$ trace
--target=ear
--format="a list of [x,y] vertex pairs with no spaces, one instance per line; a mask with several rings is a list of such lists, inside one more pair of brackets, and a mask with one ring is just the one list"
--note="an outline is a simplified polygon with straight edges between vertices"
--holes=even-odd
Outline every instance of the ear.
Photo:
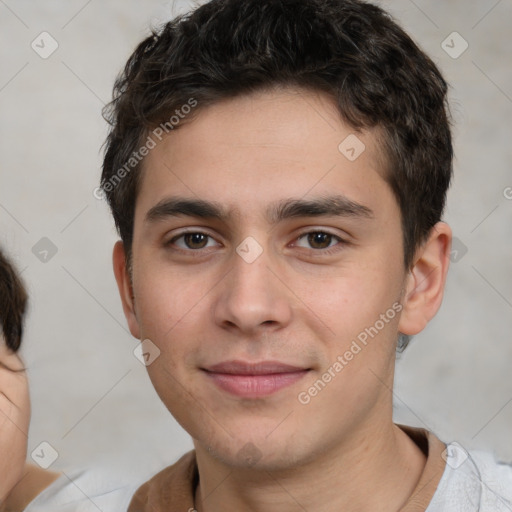
[[442,302],[447,273],[449,266],[452,235],[451,229],[445,222],[438,222],[431,230],[429,237],[425,243],[416,251],[414,262],[406,279],[404,295],[402,299],[403,308],[398,328],[401,333],[409,335],[414,335],[422,331],[430,320],[435,316]]
[[127,267],[126,255],[122,241],[118,241],[114,246],[113,253],[113,268],[118,287],[119,292],[122,303],[124,313],[131,333],[135,338],[140,339],[140,331],[136,315],[132,285]]

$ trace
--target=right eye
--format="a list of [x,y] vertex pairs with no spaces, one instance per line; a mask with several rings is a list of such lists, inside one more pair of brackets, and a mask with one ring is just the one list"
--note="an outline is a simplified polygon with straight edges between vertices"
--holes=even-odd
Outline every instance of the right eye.
[[[196,231],[189,231],[178,235],[169,240],[165,245],[167,246],[171,246],[175,245],[180,251],[189,252],[195,252],[201,249],[208,247],[207,243],[209,238],[213,240],[211,236],[205,233]],[[181,243],[177,242],[182,239]]]

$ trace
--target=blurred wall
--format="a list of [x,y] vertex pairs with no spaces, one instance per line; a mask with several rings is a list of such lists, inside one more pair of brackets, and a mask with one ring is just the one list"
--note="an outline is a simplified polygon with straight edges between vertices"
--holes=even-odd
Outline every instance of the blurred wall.
[[[160,402],[141,363],[132,355],[137,343],[127,330],[111,268],[111,249],[117,237],[106,204],[92,195],[99,182],[102,144],[107,131],[100,110],[110,98],[114,78],[138,42],[148,34],[150,24],[156,25],[187,9],[187,2],[96,0],[50,1],[2,0],[0,10],[0,243],[10,251],[30,289],[31,307],[22,354],[29,368],[33,412],[28,453],[46,440],[59,454],[52,468],[60,469],[104,463],[126,469],[128,463],[142,474],[168,464],[193,445]],[[511,428],[512,424],[512,257],[512,47],[509,34],[512,18],[511,1],[442,2],[398,0],[382,2],[441,68],[450,84],[456,153],[455,176],[445,216],[456,236],[445,298],[441,311],[424,332],[416,337],[398,362],[395,393],[396,421],[432,429],[445,441],[456,440],[467,448],[484,448],[512,460]]]

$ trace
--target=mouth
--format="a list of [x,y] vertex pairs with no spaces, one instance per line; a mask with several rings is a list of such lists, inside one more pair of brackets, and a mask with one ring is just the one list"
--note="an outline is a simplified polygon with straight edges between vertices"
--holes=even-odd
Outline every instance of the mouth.
[[272,394],[295,383],[304,377],[312,369],[287,364],[277,361],[263,361],[255,363],[250,363],[234,360],[216,364],[207,368],[202,368],[208,378],[220,389],[236,396],[247,398],[261,398]]

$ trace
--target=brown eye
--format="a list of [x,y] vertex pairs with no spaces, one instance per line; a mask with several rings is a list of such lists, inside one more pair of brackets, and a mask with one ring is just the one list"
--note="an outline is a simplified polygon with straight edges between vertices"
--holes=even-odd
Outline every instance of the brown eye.
[[205,247],[208,237],[209,236],[201,233],[188,233],[184,235],[184,239],[185,243],[189,248],[194,249],[199,249]]
[[318,249],[324,249],[330,246],[333,237],[331,234],[322,232],[312,232],[307,235],[308,242],[313,248]]
[[314,231],[305,232],[297,238],[294,245],[303,249],[308,249],[310,253],[319,256],[332,254],[343,249],[347,244],[347,242],[339,236],[328,232],[318,230]]
[[213,238],[209,235],[205,233],[199,232],[187,232],[172,238],[169,242],[164,245],[169,246],[174,246],[183,251],[188,251],[192,250],[197,251],[212,246],[211,243],[214,242]]

